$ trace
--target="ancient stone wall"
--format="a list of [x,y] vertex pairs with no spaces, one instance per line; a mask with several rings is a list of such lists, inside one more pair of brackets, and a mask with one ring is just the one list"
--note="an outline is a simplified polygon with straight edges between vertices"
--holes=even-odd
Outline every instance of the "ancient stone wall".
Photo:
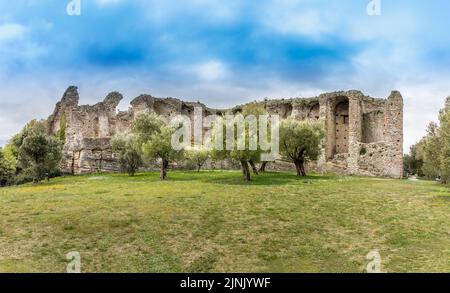
[[[335,172],[345,174],[397,177],[402,177],[403,133],[403,100],[399,92],[393,91],[388,99],[377,99],[366,96],[359,91],[324,93],[318,97],[271,100],[262,101],[269,114],[278,114],[283,119],[290,117],[300,120],[311,119],[320,121],[324,126],[326,134],[322,155],[316,164],[311,164],[311,168],[323,172]],[[172,98],[156,98],[149,95],[141,95],[133,100],[128,111],[117,111],[117,107],[123,96],[116,92],[110,93],[103,101],[93,106],[79,105],[79,98],[77,88],[72,86],[67,89],[48,121],[50,132],[55,133],[66,123],[66,142],[64,148],[63,171],[73,173],[80,173],[102,171],[118,171],[117,156],[111,151],[110,140],[116,133],[129,131],[137,114],[144,112],[154,112],[167,118],[181,113],[193,118],[195,107],[201,107],[204,115],[221,115],[229,110],[212,109],[200,103],[185,102]],[[241,112],[243,105],[229,109],[234,113]],[[279,163],[278,166],[286,166],[286,163]],[[276,164],[271,168],[276,168]]]

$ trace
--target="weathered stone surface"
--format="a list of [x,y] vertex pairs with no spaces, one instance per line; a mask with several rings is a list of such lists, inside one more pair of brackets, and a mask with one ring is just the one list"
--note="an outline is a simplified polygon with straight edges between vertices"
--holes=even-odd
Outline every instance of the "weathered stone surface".
[[[399,92],[393,91],[387,99],[378,99],[365,96],[361,91],[353,91],[327,93],[311,98],[297,98],[262,101],[269,114],[278,114],[282,119],[293,117],[300,120],[311,119],[321,121],[324,125],[326,132],[323,154],[316,164],[310,164],[310,168],[323,172],[336,172],[346,174],[393,177],[398,178],[402,176],[403,134],[403,99]],[[108,94],[104,101],[92,106],[78,105],[79,99],[77,88],[72,86],[67,89],[62,98],[57,104],[53,113],[48,119],[50,132],[55,133],[60,129],[62,121],[67,121],[67,138],[64,149],[63,171],[74,173],[102,171],[118,171],[117,156],[111,151],[110,138],[117,133],[129,131],[136,115],[143,112],[154,112],[167,118],[181,113],[193,118],[195,107],[202,107],[204,115],[220,115],[228,111],[208,108],[202,103],[185,102],[172,98],[156,98],[149,95],[141,95],[133,100],[128,111],[116,111],[117,106],[123,97],[120,93],[115,92]],[[270,164],[272,169],[284,169],[290,164],[284,163]],[[234,113],[241,112],[243,105],[229,109]],[[228,166],[216,162],[216,166]],[[446,104],[450,104],[449,98]]]

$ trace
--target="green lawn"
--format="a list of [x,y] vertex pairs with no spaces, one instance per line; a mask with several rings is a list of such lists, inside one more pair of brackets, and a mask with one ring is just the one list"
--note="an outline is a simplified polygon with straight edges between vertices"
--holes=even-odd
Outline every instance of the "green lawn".
[[365,257],[371,250],[378,249],[382,258],[383,272],[450,272],[450,190],[434,182],[317,175],[301,179],[290,173],[269,173],[258,176],[250,183],[243,182],[239,172],[224,171],[206,172],[169,172],[169,182],[159,182],[157,173],[140,174],[135,177],[107,174],[58,178],[48,184],[28,185],[0,189],[0,272],[65,272],[67,262],[64,256],[71,251],[79,251],[82,258],[82,271],[87,272],[363,272],[368,262]]

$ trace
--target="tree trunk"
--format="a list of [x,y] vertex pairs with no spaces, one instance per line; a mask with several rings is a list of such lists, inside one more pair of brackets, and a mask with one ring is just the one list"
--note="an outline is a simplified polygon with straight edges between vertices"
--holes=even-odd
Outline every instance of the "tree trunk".
[[257,175],[258,175],[258,171],[254,162],[250,160],[249,163],[252,168],[254,174]]
[[268,163],[269,162],[266,161],[262,162],[262,163],[260,167],[259,172],[264,172],[266,171],[266,167]]
[[75,173],[75,155],[73,154],[71,166],[71,174],[74,175]]
[[300,164],[302,175],[302,176],[306,176],[306,172],[304,167],[304,163],[302,161]]
[[294,163],[296,167],[296,171],[298,176],[302,177],[306,176],[306,171],[305,173],[304,165],[303,161],[295,161]]
[[242,170],[243,172],[244,180],[249,181],[251,181],[251,177],[249,167],[247,161],[241,161]]
[[163,159],[161,164],[160,179],[161,180],[166,180],[167,176],[167,172],[168,164],[169,162],[167,160]]
[[301,176],[301,173],[299,164],[296,160],[294,163],[295,164],[297,176]]
[[202,167],[201,163],[200,165],[199,163],[197,166],[197,172],[201,172],[200,171]]

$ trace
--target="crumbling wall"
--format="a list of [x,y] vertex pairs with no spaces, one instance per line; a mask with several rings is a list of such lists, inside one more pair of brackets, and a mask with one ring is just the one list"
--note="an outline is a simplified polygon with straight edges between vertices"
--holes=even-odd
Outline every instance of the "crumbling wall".
[[[307,165],[311,169],[322,172],[377,176],[401,177],[403,173],[402,150],[403,138],[403,101],[399,92],[393,91],[388,99],[377,99],[366,96],[360,91],[325,93],[317,97],[271,100],[260,101],[271,115],[279,115],[282,120],[291,117],[300,120],[309,119],[323,123],[326,133],[323,150],[318,162]],[[64,122],[66,123],[66,140],[62,165],[63,172],[80,173],[104,171],[110,172],[118,171],[117,156],[111,151],[110,140],[115,134],[129,131],[136,116],[144,112],[154,112],[168,119],[180,113],[193,119],[195,107],[201,107],[204,115],[222,115],[227,112],[241,113],[243,105],[237,106],[229,110],[211,109],[200,103],[185,102],[172,98],[156,98],[149,95],[140,95],[133,100],[128,111],[117,111],[117,107],[123,97],[120,93],[112,92],[101,102],[94,105],[78,105],[79,99],[77,88],[72,86],[67,89],[62,98],[56,105],[54,112],[48,119],[49,130],[53,133],[58,132]],[[273,169],[285,169],[290,163],[282,162],[271,164]],[[228,166],[216,162],[216,166]],[[203,127],[203,133],[207,131],[208,127]]]
[[374,110],[374,111],[363,114],[363,137],[362,141],[365,143],[379,142],[383,140],[383,128],[378,126],[383,125],[385,117],[383,112],[380,110]]
[[348,100],[346,101],[342,101],[336,105],[335,112],[335,134],[336,146],[335,153],[337,154],[348,153],[349,149],[349,141],[348,143],[349,135],[349,104]]

